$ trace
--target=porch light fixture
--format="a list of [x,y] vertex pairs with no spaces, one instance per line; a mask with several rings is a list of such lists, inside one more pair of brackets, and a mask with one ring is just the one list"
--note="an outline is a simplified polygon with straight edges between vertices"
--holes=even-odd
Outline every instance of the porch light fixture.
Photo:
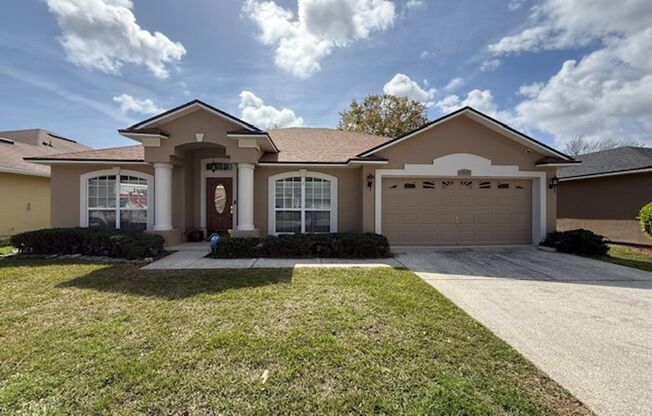
[[204,137],[204,133],[195,133],[195,137],[197,142],[203,142]]
[[367,185],[369,189],[371,189],[373,185],[374,179],[374,175],[370,173],[367,177]]
[[555,176],[551,178],[549,186],[549,189],[553,189],[553,190],[557,188],[559,181],[558,177]]

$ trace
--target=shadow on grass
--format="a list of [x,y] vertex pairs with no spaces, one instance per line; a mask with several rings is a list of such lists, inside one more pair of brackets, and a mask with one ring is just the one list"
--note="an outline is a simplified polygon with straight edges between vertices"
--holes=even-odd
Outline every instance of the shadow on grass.
[[625,266],[645,271],[652,272],[652,261],[645,261],[630,259],[621,258],[619,257],[604,256],[600,257],[595,257],[596,259],[614,264]]
[[292,283],[292,269],[218,270],[142,271],[132,265],[123,264],[106,267],[62,283],[56,286],[63,288],[75,288],[158,298],[168,300],[181,299],[203,294],[213,294],[230,290],[261,287],[271,285]]

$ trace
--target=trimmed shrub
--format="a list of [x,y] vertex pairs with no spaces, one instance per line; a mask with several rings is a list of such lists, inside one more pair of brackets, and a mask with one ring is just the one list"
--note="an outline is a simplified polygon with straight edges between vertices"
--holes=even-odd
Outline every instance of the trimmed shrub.
[[217,247],[212,253],[214,257],[221,258],[251,258],[256,257],[257,247],[260,243],[260,238],[221,238]]
[[575,254],[585,256],[597,256],[606,255],[609,249],[603,236],[596,234],[589,230],[581,229],[549,233],[543,244],[544,245],[556,248],[559,252]]
[[377,234],[363,234],[342,233],[338,234],[293,234],[273,236],[269,236],[261,239],[257,238],[228,238],[221,240],[213,256],[219,258],[254,258],[258,257],[277,258],[310,258],[314,257],[331,258],[382,258],[389,257],[389,243],[385,237]]
[[110,230],[90,228],[54,228],[27,232],[11,236],[11,244],[24,254],[58,255],[75,254],[133,259],[157,255],[163,250],[164,240],[160,235],[140,233],[132,233],[115,230]]
[[647,235],[652,236],[652,203],[648,203],[648,204],[642,207],[639,214],[639,218],[641,225],[642,229]]

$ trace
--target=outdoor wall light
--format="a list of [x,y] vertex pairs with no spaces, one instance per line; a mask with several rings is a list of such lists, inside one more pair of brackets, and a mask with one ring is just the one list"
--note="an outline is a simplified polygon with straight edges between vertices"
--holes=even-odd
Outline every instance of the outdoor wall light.
[[549,189],[553,189],[553,190],[557,188],[559,181],[558,177],[554,176],[555,177],[551,178],[549,186]]
[[373,185],[374,180],[374,176],[373,174],[369,174],[367,177],[367,185],[369,189],[371,189]]

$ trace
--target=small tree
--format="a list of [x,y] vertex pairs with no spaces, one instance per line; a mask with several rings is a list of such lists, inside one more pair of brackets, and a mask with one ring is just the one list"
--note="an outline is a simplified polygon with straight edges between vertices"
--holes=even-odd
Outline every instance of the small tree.
[[568,140],[565,147],[565,152],[572,156],[576,156],[593,152],[602,151],[625,146],[642,147],[643,144],[634,140],[608,138],[600,140],[590,140],[583,136],[576,136]]
[[641,225],[643,231],[648,235],[652,237],[652,202],[641,208],[639,218]]
[[341,118],[338,126],[340,129],[394,138],[423,126],[427,121],[426,106],[422,103],[403,97],[398,97],[391,95],[368,95],[361,104],[354,99],[351,103],[348,110],[340,113]]

